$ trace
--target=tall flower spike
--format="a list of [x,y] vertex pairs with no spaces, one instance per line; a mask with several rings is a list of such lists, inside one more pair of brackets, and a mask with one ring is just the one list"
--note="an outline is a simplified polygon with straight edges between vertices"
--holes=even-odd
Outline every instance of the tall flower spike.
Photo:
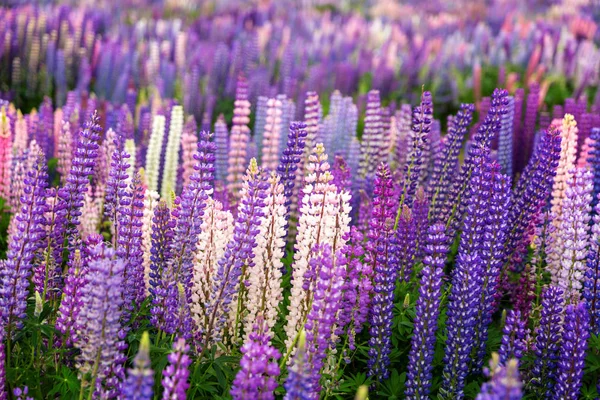
[[240,276],[250,272],[254,266],[254,256],[253,249],[256,245],[256,239],[261,221],[264,216],[264,201],[268,184],[257,166],[256,159],[251,159],[244,183],[240,205],[235,225],[233,237],[229,242],[223,256],[219,261],[216,273],[213,279],[211,291],[211,298],[207,307],[208,321],[204,335],[204,350],[211,343],[217,343],[221,337],[223,326],[233,303],[236,312],[241,311],[234,295],[242,296],[246,293],[237,293],[240,287]]
[[177,171],[179,163],[179,154],[181,139],[181,135],[183,131],[183,106],[173,106],[169,122],[169,131],[165,153],[165,159],[162,173],[161,192],[161,197],[166,199],[177,186]]
[[404,181],[400,195],[400,204],[397,212],[395,225],[397,226],[404,203],[409,207],[412,207],[413,198],[417,188],[417,184],[421,178],[422,168],[422,156],[426,149],[433,119],[433,105],[430,91],[425,91],[422,95],[420,106],[416,107],[413,112],[411,143],[407,156],[407,160],[404,166]]
[[593,145],[590,151],[589,163],[591,168],[594,175],[593,207],[595,207],[598,202],[598,196],[600,193],[600,127],[596,128],[592,128],[590,136],[592,140]]
[[400,280],[406,282],[410,281],[417,251],[417,229],[416,220],[411,210],[405,205],[401,214],[396,235],[398,254],[398,271]]
[[369,374],[379,380],[387,379],[389,373],[388,368],[390,363],[389,356],[391,352],[391,333],[394,302],[394,292],[398,270],[398,261],[396,253],[396,240],[393,229],[393,213],[395,201],[394,187],[388,165],[380,164],[377,171],[372,208],[372,216],[369,222],[369,230],[365,261],[374,271],[373,281],[374,293],[371,304],[370,319],[369,359],[368,363]]
[[214,126],[215,134],[216,154],[215,169],[216,171],[215,176],[217,180],[224,182],[227,175],[227,168],[229,148],[229,132],[222,113],[217,119]]
[[498,161],[501,166],[501,171],[509,177],[512,177],[513,169],[513,123],[515,111],[515,98],[509,95],[507,106],[507,113],[502,116],[501,123],[501,127],[498,140]]
[[[114,260],[114,250],[107,248],[97,247],[89,264],[89,271],[87,275],[87,282],[81,291],[83,306],[78,316],[79,336],[86,339],[76,342],[76,346],[80,349],[81,353],[79,357],[79,370],[82,375],[91,374],[90,390],[94,391],[102,386],[103,381],[116,357],[120,357],[119,352],[119,332],[121,328],[120,322],[123,303],[123,276],[125,264],[122,260]],[[82,390],[84,390],[86,382],[82,382]]]
[[161,153],[165,132],[165,117],[162,115],[154,115],[152,122],[152,130],[146,156],[146,161],[145,168],[149,190],[156,191],[158,190],[158,184]]
[[535,330],[535,341],[533,347],[533,352],[536,358],[532,372],[532,378],[530,382],[530,389],[540,398],[551,398],[554,391],[554,386],[556,381],[557,369],[557,361],[559,357],[560,342],[561,338],[562,317],[564,310],[564,302],[563,291],[559,287],[549,286],[544,291],[542,295],[541,312],[539,323]]
[[424,249],[426,253],[419,288],[419,296],[415,308],[415,315],[414,328],[409,356],[409,366],[405,394],[407,399],[417,399],[428,398],[430,392],[437,325],[441,296],[442,281],[446,257],[448,250],[448,241],[444,234],[445,228],[442,224],[435,224],[428,229],[427,238]]
[[281,138],[281,128],[282,102],[277,99],[269,99],[267,103],[266,121],[264,128],[264,133],[262,145],[262,167],[268,170],[275,170],[279,162],[279,150]]
[[247,161],[247,150],[249,139],[250,130],[248,127],[250,111],[250,103],[248,100],[248,85],[244,76],[239,76],[237,81],[236,98],[234,106],[233,124],[231,131],[229,149],[229,161],[227,181],[228,183],[227,188],[229,192],[234,198],[235,202],[239,200],[243,182],[244,167]]
[[501,345],[499,350],[500,364],[505,364],[510,359],[520,360],[521,359],[526,348],[525,338],[526,334],[526,321],[522,319],[520,311],[516,310],[510,310],[507,314],[505,324],[503,328],[503,335]]
[[559,399],[574,400],[579,398],[579,392],[581,387],[587,346],[587,341],[589,337],[589,317],[585,302],[581,302],[577,304],[571,304],[566,307],[565,319],[563,327],[561,348],[559,354],[557,381],[554,392],[554,398]]
[[284,400],[310,400],[313,393],[312,382],[310,372],[310,366],[307,362],[306,345],[306,333],[303,329],[299,334],[297,350],[292,360],[291,365],[288,369],[289,373],[284,385],[286,392],[284,396]]
[[148,332],[144,332],[142,336],[137,354],[133,361],[133,368],[129,369],[127,379],[123,386],[122,395],[125,400],[151,400],[153,396],[154,374],[151,368],[150,357],[150,340]]
[[396,138],[394,148],[394,157],[396,170],[403,170],[407,160],[408,145],[408,141],[411,135],[411,120],[412,112],[410,104],[402,104],[399,110],[396,114]]
[[260,314],[256,319],[252,330],[240,350],[242,354],[242,358],[240,361],[240,370],[237,374],[232,384],[231,393],[234,400],[253,399],[262,399],[267,400],[275,398],[274,391],[278,385],[276,380],[280,372],[277,361],[281,356],[279,351],[270,345],[271,336],[267,331],[268,329]]
[[555,225],[558,226],[563,209],[562,204],[565,198],[569,180],[571,179],[573,171],[575,167],[577,149],[578,131],[576,122],[572,114],[565,114],[561,125],[560,121],[553,121],[553,127],[559,130],[561,138],[561,150],[553,185],[551,202],[552,206],[551,210],[555,215]]
[[591,331],[595,334],[600,334],[600,207],[598,202],[594,209],[593,224],[591,230],[590,244],[587,257],[583,295],[587,303],[590,315]]
[[0,272],[0,317],[6,336],[9,340],[16,330],[21,327],[25,314],[30,283],[29,278],[32,274],[36,252],[44,245],[46,219],[45,214],[47,210],[46,197],[47,177],[45,157],[40,152],[37,156],[37,162],[29,172],[24,182],[24,192],[21,198],[21,207],[14,217],[17,225],[14,234],[10,236],[7,257]]
[[287,218],[289,217],[292,207],[298,208],[297,197],[293,198],[294,189],[298,174],[298,168],[305,150],[305,141],[307,136],[306,125],[302,122],[292,122],[289,127],[287,145],[282,154],[277,170],[284,188],[285,201],[285,205],[288,213]]
[[169,364],[163,371],[163,376],[162,385],[164,389],[162,398],[165,400],[176,400],[185,399],[187,390],[189,387],[188,376],[189,378],[189,366],[192,360],[190,358],[187,354],[190,349],[184,338],[178,338],[173,344],[173,352],[167,356]]
[[487,376],[492,380],[483,384],[480,392],[475,400],[519,400],[523,398],[522,385],[519,375],[518,360],[514,359],[510,359],[506,363],[502,363],[499,358],[498,354],[492,353],[489,370],[485,371]]
[[193,156],[197,149],[198,137],[195,128],[195,122],[192,128],[188,128],[188,123],[184,128],[184,130],[181,136],[182,162],[181,168],[183,169],[182,174],[182,185],[184,186],[189,185],[190,178],[194,171],[193,167],[195,162]]
[[374,174],[380,162],[382,162],[385,154],[384,147],[384,143],[382,139],[381,106],[379,90],[371,90],[367,95],[367,99],[366,112],[364,124],[364,132],[362,138],[361,145],[359,173],[361,178],[365,178]]

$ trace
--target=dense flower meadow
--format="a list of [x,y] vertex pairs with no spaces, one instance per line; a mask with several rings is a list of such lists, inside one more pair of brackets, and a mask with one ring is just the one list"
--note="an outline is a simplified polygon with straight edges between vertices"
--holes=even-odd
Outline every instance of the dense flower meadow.
[[97,5],[13,5],[0,11],[0,399],[388,399],[600,399],[600,49],[600,5],[591,0],[566,1],[406,2],[207,2],[199,8],[186,1],[100,1]]

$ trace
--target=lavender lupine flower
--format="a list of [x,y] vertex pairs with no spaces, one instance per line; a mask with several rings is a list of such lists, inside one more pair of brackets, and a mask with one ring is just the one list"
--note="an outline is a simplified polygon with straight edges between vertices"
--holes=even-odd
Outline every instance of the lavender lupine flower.
[[401,214],[396,234],[398,257],[398,272],[400,280],[406,282],[410,281],[417,251],[417,229],[416,220],[411,210],[405,205]]
[[347,272],[342,301],[341,310],[337,323],[338,327],[337,335],[341,335],[346,331],[348,338],[348,346],[350,350],[355,350],[355,345],[356,335],[362,331],[363,326],[367,319],[370,306],[371,296],[373,290],[372,281],[373,268],[371,264],[362,262],[361,258],[365,255],[365,251],[363,241],[363,236],[354,225],[346,236],[348,243],[341,249],[338,255],[337,263],[346,267]]
[[452,182],[458,169],[459,159],[458,159],[464,138],[472,119],[474,108],[474,104],[461,104],[459,111],[449,127],[445,145],[441,156],[436,161],[434,173],[428,187],[428,197],[430,200],[430,208],[429,215],[435,218],[442,213],[441,209],[446,203],[446,199],[450,194],[451,185],[447,183]]
[[310,365],[308,363],[306,349],[306,333],[303,329],[299,335],[297,350],[292,360],[291,366],[288,369],[289,373],[284,385],[286,392],[283,400],[310,400],[313,393]]
[[352,184],[351,177],[351,169],[342,156],[336,155],[334,163],[331,170],[334,179],[333,179],[332,183],[337,187],[338,191],[345,190],[351,188]]
[[412,112],[410,104],[403,104],[395,115],[396,129],[396,134],[394,148],[394,163],[397,170],[403,170],[408,157],[407,153],[408,151],[408,141],[411,135],[411,120]]
[[28,386],[24,386],[25,387],[21,388],[18,387],[13,390],[13,394],[16,400],[33,400],[33,397],[29,397],[28,395],[29,391]]
[[87,273],[87,265],[85,268],[82,262],[81,252],[78,248],[74,253],[70,255],[69,268],[63,291],[63,295],[55,325],[57,330],[63,335],[63,342],[65,346],[72,346],[75,340],[77,328],[74,325],[78,318],[79,313],[83,305],[81,295],[81,291],[87,282],[85,276]]
[[373,175],[385,155],[384,148],[384,142],[382,137],[381,110],[380,96],[378,90],[371,90],[367,95],[367,101],[364,132],[362,137],[359,168],[360,168],[359,174],[362,179]]
[[122,393],[123,399],[128,400],[151,400],[153,397],[154,373],[151,368],[150,357],[150,340],[148,332],[144,332],[142,336],[137,354],[133,361],[133,368],[129,369],[127,379],[123,384]]
[[593,140],[593,146],[590,152],[590,156],[589,163],[592,169],[594,176],[594,182],[593,201],[592,206],[595,207],[598,202],[598,196],[600,193],[600,127],[596,127],[591,130],[590,138]]
[[168,357],[169,365],[164,369],[163,374],[162,385],[164,389],[162,398],[165,400],[179,400],[186,399],[186,393],[189,386],[188,380],[189,374],[189,370],[188,368],[192,361],[187,354],[190,349],[184,338],[178,338],[173,345],[173,352]]
[[508,265],[517,270],[521,268],[526,255],[529,242],[528,230],[532,227],[532,223],[543,207],[552,187],[561,149],[561,139],[559,133],[553,130],[543,132],[534,155],[522,174],[513,193],[511,205],[507,218],[511,227],[504,247],[509,250]]
[[43,154],[38,154],[36,163],[28,173],[24,181],[24,190],[20,200],[21,206],[14,218],[16,225],[14,234],[10,235],[7,257],[0,272],[0,317],[7,339],[10,340],[16,329],[20,328],[25,315],[30,282],[29,278],[33,272],[35,253],[42,248],[44,244],[47,206],[46,201],[47,174],[46,169],[46,161]]
[[537,110],[539,101],[540,89],[539,84],[535,83],[530,86],[530,90],[527,96],[525,111],[523,132],[516,138],[521,140],[517,141],[517,171],[521,170],[526,164],[532,153],[532,148],[534,141],[535,130],[537,119]]
[[240,278],[253,267],[254,254],[252,250],[256,244],[256,236],[259,232],[260,221],[264,214],[264,201],[269,185],[257,165],[256,160],[252,159],[249,166],[242,191],[242,196],[234,230],[233,238],[227,245],[224,256],[218,261],[218,268],[212,284],[212,296],[207,307],[208,323],[204,337],[204,345],[202,349],[206,349],[209,343],[219,341],[221,336],[222,328],[225,322],[232,303],[237,307],[239,306],[234,297],[240,285]]
[[590,245],[587,256],[586,268],[585,272],[583,296],[587,303],[590,316],[591,331],[595,334],[600,334],[600,207],[598,202],[594,209],[593,224],[591,230]]
[[559,352],[558,371],[554,393],[554,399],[574,400],[579,398],[579,393],[582,382],[587,345],[587,341],[589,337],[589,317],[585,301],[580,303],[567,305],[561,340],[562,340],[561,347]]
[[331,247],[326,244],[315,246],[312,252],[313,256],[311,260],[307,278],[314,277],[315,284],[312,306],[309,312],[305,323],[307,360],[311,370],[310,376],[312,392],[310,398],[318,400],[321,388],[320,384],[321,372],[331,344],[332,335],[334,331],[336,317],[340,308],[345,276],[345,268],[341,265],[337,265],[335,257],[331,252]]
[[[257,162],[261,164],[262,158],[262,150],[261,146],[263,142],[263,136],[264,134],[267,116],[267,108],[268,97],[264,96],[259,96],[256,100],[256,104],[255,121],[253,132],[253,140],[258,150],[257,158]],[[216,124],[215,126],[215,132],[216,130]]]
[[81,130],[75,151],[66,185],[59,189],[56,210],[54,231],[52,232],[53,254],[57,277],[63,272],[60,266],[63,255],[63,245],[66,238],[78,236],[77,227],[89,181],[89,176],[93,174],[98,154],[100,134],[101,129],[98,123],[99,117],[95,111]]
[[515,109],[515,101],[513,97],[508,96],[507,111],[503,116],[501,120],[501,127],[498,140],[498,161],[501,166],[501,171],[511,178],[513,170],[513,124]]
[[433,361],[441,295],[442,281],[446,256],[448,249],[448,241],[444,233],[445,227],[441,224],[436,224],[429,227],[424,247],[425,255],[424,262],[419,288],[419,296],[415,308],[415,315],[414,328],[409,356],[409,366],[405,394],[407,399],[417,399],[428,398],[431,384]]
[[[277,172],[284,187],[284,192],[286,199],[285,205],[288,210],[288,219],[290,209],[292,206],[292,198],[298,173],[298,166],[304,153],[306,136],[307,138],[306,124],[302,122],[292,122],[289,127],[287,146],[284,150],[280,159],[280,163],[277,168]],[[298,204],[293,205],[297,207]]]
[[278,385],[276,380],[280,372],[277,361],[281,356],[278,350],[270,344],[270,336],[266,331],[268,330],[261,315],[259,315],[256,319],[253,329],[241,348],[242,358],[240,361],[240,370],[237,374],[232,384],[231,393],[233,399],[263,399],[265,400],[274,399],[274,391]]
[[440,391],[440,397],[444,399],[461,399],[465,396],[463,391],[467,374],[469,369],[469,361],[476,333],[476,326],[484,282],[486,261],[482,251],[486,241],[485,233],[479,224],[488,217],[490,204],[488,200],[491,196],[492,190],[492,183],[489,174],[489,165],[484,161],[484,167],[474,166],[468,196],[470,200],[465,214],[456,265],[452,277],[452,287],[449,297],[446,326],[448,338],[444,360],[443,382]]
[[223,115],[221,114],[217,119],[214,126],[216,150],[215,159],[215,178],[220,181],[224,182],[227,175],[227,168],[229,148],[229,132]]
[[429,201],[425,195],[424,189],[421,186],[416,193],[412,209],[412,216],[414,220],[415,238],[416,236],[415,249],[415,255],[414,262],[416,262],[422,258],[423,249],[426,238],[429,225],[428,221]]
[[564,293],[561,288],[553,286],[548,286],[544,291],[542,295],[541,312],[539,323],[535,330],[535,341],[533,347],[533,352],[536,356],[532,373],[532,378],[530,382],[531,389],[540,398],[550,398],[554,392],[557,370],[557,361],[559,357],[561,334],[562,319],[564,308]]
[[[79,371],[83,377],[82,390],[85,390],[85,384],[88,383],[91,391],[100,390],[104,380],[109,372],[115,358],[119,357],[119,332],[121,328],[120,322],[123,304],[123,276],[125,264],[121,259],[114,260],[114,251],[109,248],[104,249],[97,247],[94,251],[93,259],[89,262],[86,285],[81,289],[82,302],[83,304],[76,323],[79,328],[78,336],[83,339],[75,342],[81,353],[78,359]],[[91,381],[86,380],[89,373]]]
[[391,331],[393,315],[394,299],[394,292],[398,270],[398,259],[396,253],[396,241],[393,228],[393,217],[395,198],[393,183],[389,167],[384,164],[379,164],[377,171],[372,208],[372,216],[369,222],[369,230],[365,261],[373,269],[374,293],[371,304],[370,319],[369,359],[368,364],[370,376],[375,376],[379,381],[388,378],[389,355],[391,351]]
[[404,166],[404,181],[400,195],[400,202],[396,217],[395,226],[397,228],[403,206],[405,203],[408,207],[412,207],[413,198],[417,188],[417,184],[421,178],[422,168],[422,155],[426,149],[433,119],[433,109],[431,93],[426,91],[422,94],[420,106],[416,107],[413,112],[411,144],[407,156],[407,160]]
[[503,328],[503,335],[501,345],[498,353],[500,358],[500,363],[505,364],[510,359],[520,360],[526,348],[525,338],[526,334],[526,321],[521,316],[520,310],[509,310],[507,314],[505,324]]
[[198,236],[201,232],[202,219],[208,196],[212,191],[212,183],[214,179],[214,157],[215,145],[210,140],[212,135],[208,132],[202,131],[199,136],[198,151],[194,156],[196,162],[194,166],[195,171],[190,178],[190,184],[184,188],[181,197],[177,198],[175,202],[176,206],[173,211],[173,216],[177,219],[171,248],[172,259],[169,267],[176,282],[182,282],[190,299],[192,282],[194,254],[198,240]]
[[490,381],[483,384],[480,392],[475,400],[519,400],[523,397],[522,384],[519,375],[518,360],[514,359],[510,359],[503,364],[500,360],[498,354],[493,353],[490,362],[490,369],[485,371],[486,375],[490,377]]
[[242,184],[242,179],[245,165],[247,161],[246,156],[250,131],[248,127],[250,111],[250,103],[248,100],[248,85],[244,76],[239,76],[237,83],[236,96],[233,120],[233,125],[231,129],[229,148],[229,163],[227,180],[228,184],[228,191],[233,194],[235,200],[239,200]]

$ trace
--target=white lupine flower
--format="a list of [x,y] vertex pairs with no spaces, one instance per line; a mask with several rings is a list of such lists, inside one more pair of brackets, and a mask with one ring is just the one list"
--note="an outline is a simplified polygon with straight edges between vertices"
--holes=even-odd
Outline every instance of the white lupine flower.
[[161,198],[165,199],[169,198],[170,193],[176,190],[177,176],[177,171],[179,163],[179,151],[181,140],[181,135],[183,131],[183,107],[178,105],[172,107],[168,139],[166,150],[164,167],[162,176],[161,193]]
[[156,192],[158,188],[158,182],[161,151],[164,138],[165,122],[165,117],[161,115],[155,115],[152,122],[152,130],[146,157],[146,165],[145,170],[147,179],[148,189]]

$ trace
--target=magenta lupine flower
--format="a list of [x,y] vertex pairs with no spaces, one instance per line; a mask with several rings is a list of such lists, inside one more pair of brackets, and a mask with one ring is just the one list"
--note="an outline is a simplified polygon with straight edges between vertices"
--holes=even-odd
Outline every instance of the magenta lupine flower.
[[503,335],[501,345],[498,353],[500,358],[500,363],[505,364],[510,359],[515,359],[519,361],[521,359],[526,348],[525,338],[526,334],[526,321],[521,316],[520,310],[509,310],[507,314],[505,324],[503,328]]
[[567,305],[566,310],[562,334],[562,342],[559,352],[558,371],[554,393],[554,398],[559,399],[574,400],[579,398],[579,393],[582,382],[587,346],[587,341],[589,337],[589,317],[585,301],[580,303]]
[[369,359],[368,364],[370,376],[374,376],[379,380],[386,379],[389,375],[388,367],[390,362],[389,357],[391,350],[391,333],[394,303],[394,291],[398,274],[398,257],[396,253],[397,245],[393,227],[394,208],[396,199],[390,171],[388,165],[380,164],[377,171],[372,208],[372,216],[369,222],[370,226],[366,248],[365,264],[369,265],[373,270],[373,281],[374,293],[371,304],[370,319]]
[[[81,290],[82,302],[82,307],[76,323],[79,329],[78,336],[82,339],[74,342],[81,352],[78,358],[78,368],[83,377],[91,374],[89,383],[93,385],[90,390],[102,390],[103,382],[107,376],[116,358],[120,357],[119,351],[120,343],[121,319],[123,304],[123,277],[125,265],[124,261],[114,258],[115,254],[112,249],[99,247],[93,250],[93,256],[88,265],[87,282]],[[82,391],[86,387],[82,385]]]
[[46,201],[47,174],[46,169],[46,161],[43,154],[37,154],[37,162],[32,167],[24,181],[24,190],[20,200],[21,205],[19,210],[14,217],[15,227],[14,234],[10,236],[7,257],[0,272],[0,319],[5,330],[6,336],[10,338],[22,325],[22,321],[26,315],[27,300],[29,293],[29,278],[33,271],[35,255],[44,245],[47,206]]
[[419,399],[428,397],[431,385],[433,361],[441,295],[442,282],[446,257],[448,250],[448,241],[444,233],[445,227],[441,224],[436,224],[429,227],[424,245],[425,256],[423,261],[424,265],[421,275],[419,289],[419,296],[415,308],[415,314],[414,327],[409,356],[409,366],[405,394],[407,399]]
[[309,269],[305,275],[308,281],[314,277],[315,284],[312,306],[308,314],[304,328],[306,333],[306,347],[308,364],[311,371],[311,387],[312,391],[310,398],[318,400],[321,389],[320,382],[321,372],[331,344],[331,338],[334,331],[336,315],[339,311],[342,299],[342,293],[346,272],[343,265],[335,265],[335,260],[329,244],[315,246],[312,251],[313,257],[310,262]]
[[561,337],[562,317],[564,309],[564,302],[563,291],[559,287],[549,286],[544,290],[542,295],[541,312],[539,323],[535,330],[535,341],[533,347],[533,352],[536,356],[530,383],[533,392],[537,394],[540,398],[551,398],[554,391],[554,387],[556,379]]
[[493,353],[490,362],[490,368],[485,370],[485,374],[490,377],[490,381],[483,384],[480,392],[475,400],[519,400],[523,398],[522,385],[519,375],[518,360],[514,359],[510,359],[505,363],[501,363],[497,354]]
[[234,399],[262,399],[266,400],[275,398],[273,393],[278,385],[276,380],[280,372],[277,361],[282,355],[270,343],[270,335],[266,332],[267,328],[261,315],[260,314],[257,318],[252,331],[241,348],[242,358],[240,361],[240,370],[233,381],[230,393]]
[[148,332],[144,332],[142,336],[137,354],[133,361],[133,368],[128,370],[127,380],[123,384],[121,396],[126,400],[151,400],[153,397],[154,373],[151,367],[149,351],[150,349],[150,340]]
[[182,400],[186,399],[186,393],[189,386],[188,378],[189,376],[189,370],[188,368],[192,361],[187,354],[190,349],[183,338],[178,338],[173,345],[173,352],[169,354],[168,358],[169,364],[164,370],[163,373],[162,385],[164,389],[162,398],[165,400]]

